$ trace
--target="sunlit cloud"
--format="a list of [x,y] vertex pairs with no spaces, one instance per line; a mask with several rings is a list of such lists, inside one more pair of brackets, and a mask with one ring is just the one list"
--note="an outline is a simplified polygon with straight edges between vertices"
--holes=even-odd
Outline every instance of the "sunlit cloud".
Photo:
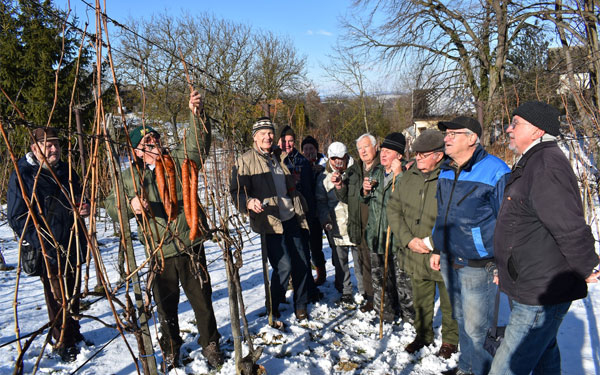
[[330,32],[322,29],[317,31],[312,30],[308,29],[306,33],[308,35],[320,35],[329,37],[334,35]]

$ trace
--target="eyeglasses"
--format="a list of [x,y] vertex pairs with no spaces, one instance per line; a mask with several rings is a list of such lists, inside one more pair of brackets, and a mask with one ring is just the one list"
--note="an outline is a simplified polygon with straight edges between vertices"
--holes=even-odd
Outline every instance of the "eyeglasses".
[[434,154],[436,152],[434,151],[425,153],[417,152],[416,151],[415,157],[418,159],[425,159]]
[[456,135],[459,134],[464,134],[469,135],[474,133],[467,131],[456,131],[450,132],[446,131],[448,132],[443,132],[444,137],[448,137],[450,139],[455,139]]

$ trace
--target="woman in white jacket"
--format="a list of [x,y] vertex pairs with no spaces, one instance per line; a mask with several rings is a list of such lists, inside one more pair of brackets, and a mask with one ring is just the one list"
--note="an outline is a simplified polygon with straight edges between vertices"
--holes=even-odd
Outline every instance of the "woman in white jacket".
[[[332,248],[332,256],[335,269],[335,287],[342,295],[340,303],[353,304],[354,302],[350,272],[348,263],[349,253],[351,251],[354,260],[358,259],[358,246],[350,241],[347,230],[348,216],[348,206],[337,199],[333,181],[344,178],[344,171],[354,163],[353,159],[348,155],[346,146],[340,142],[333,142],[328,149],[328,162],[325,170],[318,175],[316,187],[317,211],[319,219],[331,242],[335,243],[335,248]],[[364,294],[360,267],[354,267],[359,293]]]

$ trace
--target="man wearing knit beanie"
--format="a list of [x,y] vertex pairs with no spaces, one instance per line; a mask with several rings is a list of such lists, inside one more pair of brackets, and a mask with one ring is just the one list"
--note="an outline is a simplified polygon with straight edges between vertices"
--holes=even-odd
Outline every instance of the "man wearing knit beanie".
[[[386,212],[386,206],[394,188],[396,181],[402,174],[402,160],[406,143],[405,137],[400,133],[390,133],[381,144],[380,159],[380,164],[371,171],[370,176],[365,177],[363,184],[363,197],[369,206],[369,212],[366,233],[366,240],[371,252],[371,274],[374,293],[374,307],[380,314],[382,306],[381,297],[384,277],[386,280],[386,284],[383,308],[383,320],[390,322],[395,321],[397,316],[412,324],[415,314],[412,302],[412,289],[408,275],[398,267],[394,250],[395,242],[394,236],[390,233],[388,242],[388,222]],[[388,265],[387,274],[384,274],[386,247],[388,247]]]
[[563,318],[567,313],[572,301],[583,298],[587,295],[587,282],[595,283],[600,273],[593,271],[599,260],[595,250],[595,240],[585,218],[577,179],[568,160],[557,144],[555,138],[559,133],[559,112],[553,106],[540,102],[526,102],[513,111],[513,119],[507,130],[510,140],[510,148],[521,156],[514,167],[504,193],[505,198],[500,209],[495,229],[494,246],[500,288],[513,302],[510,320],[505,331],[505,337],[495,355],[489,374],[527,374],[532,373],[561,374],[561,359],[556,337]]
[[310,163],[295,147],[295,139],[296,135],[291,126],[287,125],[281,129],[280,136],[279,145],[283,151],[288,154],[284,157],[284,162],[291,172],[296,182],[296,188],[306,200],[308,206],[307,219],[310,227],[314,228],[313,233],[306,231],[305,235],[309,238],[310,250],[307,255],[312,261],[317,271],[317,278],[309,280],[309,292],[311,300],[316,302],[322,297],[322,293],[318,290],[317,286],[322,284],[326,281],[325,258],[322,248],[322,233],[318,233],[316,228],[320,229],[317,216],[315,190],[315,180],[312,167]]

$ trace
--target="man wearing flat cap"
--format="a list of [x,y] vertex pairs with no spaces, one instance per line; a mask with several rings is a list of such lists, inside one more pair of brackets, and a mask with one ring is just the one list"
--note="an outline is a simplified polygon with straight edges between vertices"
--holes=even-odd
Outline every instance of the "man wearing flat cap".
[[495,269],[493,241],[494,229],[504,189],[510,170],[502,160],[487,153],[480,144],[479,140],[482,132],[481,126],[477,120],[469,117],[460,116],[452,120],[438,123],[438,128],[444,132],[445,153],[448,157],[441,165],[436,198],[438,203],[437,216],[432,235],[434,246],[430,261],[431,268],[441,270],[452,306],[453,316],[458,321],[460,354],[458,366],[456,374],[486,375],[491,365],[492,357],[483,347],[487,331],[492,322],[496,286],[493,282]]
[[[381,298],[384,276],[386,280],[386,284],[383,308],[383,320],[389,322],[395,321],[397,316],[406,322],[413,323],[414,319],[414,312],[412,300],[412,290],[409,277],[403,270],[397,267],[396,256],[393,251],[396,240],[392,233],[388,234],[389,227],[386,212],[386,207],[392,192],[397,188],[395,185],[402,174],[402,166],[401,162],[405,149],[406,139],[401,133],[389,133],[381,144],[380,157],[380,164],[373,168],[363,182],[362,197],[369,207],[369,212],[366,230],[366,240],[371,252],[371,272],[374,295],[374,306],[378,313],[381,314]],[[388,266],[387,275],[384,274],[386,247],[388,247]]]
[[514,302],[503,340],[495,355],[490,374],[561,374],[561,361],[556,335],[562,321],[572,302],[587,295],[587,282],[597,282],[598,272],[593,271],[598,262],[594,237],[584,217],[580,192],[576,177],[568,160],[555,141],[560,127],[558,110],[544,102],[526,102],[513,111],[513,119],[507,130],[510,143],[508,147],[521,157],[514,166],[506,187],[495,230],[494,244],[500,289]]
[[437,130],[427,129],[419,135],[412,146],[416,161],[400,178],[387,206],[388,221],[395,238],[398,264],[411,278],[415,316],[414,326],[417,334],[414,340],[405,348],[408,353],[413,354],[425,346],[431,345],[434,341],[433,323],[436,286],[439,292],[442,315],[442,344],[437,355],[445,359],[456,353],[458,346],[458,324],[452,317],[452,311],[448,294],[441,273],[431,268],[429,262],[430,255],[433,249],[431,235],[437,213],[436,189],[441,165],[444,155],[444,134]]
[[[21,269],[30,276],[39,276],[42,282],[49,319],[51,323],[50,333],[54,341],[54,346],[63,361],[68,362],[74,361],[79,353],[78,342],[83,341],[77,316],[79,312],[80,284],[78,266],[85,262],[85,254],[87,246],[84,223],[82,217],[89,215],[89,206],[82,197],[82,189],[78,175],[65,162],[61,161],[61,149],[57,132],[51,128],[37,128],[32,132],[33,138],[30,152],[17,161],[17,167],[10,176],[7,194],[7,215],[10,226],[20,238]],[[63,301],[66,301],[67,310],[63,311]],[[31,210],[29,210],[26,199],[30,202]],[[74,239],[74,233],[78,238]]]

